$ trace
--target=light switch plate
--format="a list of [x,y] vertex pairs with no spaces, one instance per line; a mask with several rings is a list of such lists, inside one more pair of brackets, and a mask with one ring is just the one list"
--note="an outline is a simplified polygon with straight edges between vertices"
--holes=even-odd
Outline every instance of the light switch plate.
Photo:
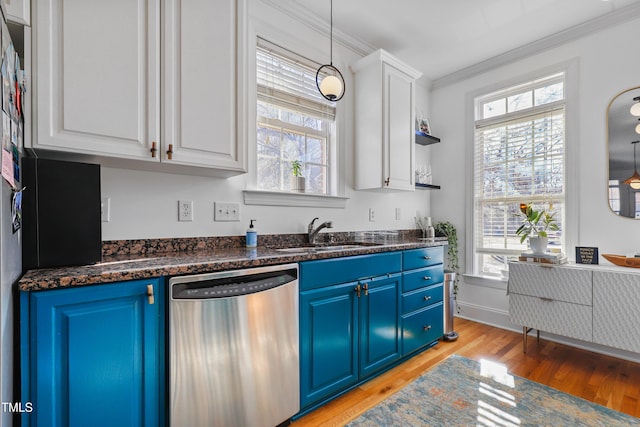
[[214,221],[240,221],[240,204],[233,202],[214,202]]

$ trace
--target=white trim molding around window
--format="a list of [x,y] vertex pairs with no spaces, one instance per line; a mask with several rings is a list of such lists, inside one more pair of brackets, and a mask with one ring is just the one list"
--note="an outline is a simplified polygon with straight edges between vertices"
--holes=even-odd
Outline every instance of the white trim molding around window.
[[[316,70],[320,65],[304,57],[260,37],[256,37],[255,57],[256,95],[256,130],[254,167],[255,180],[252,189],[245,191],[245,204],[272,204],[288,206],[318,206],[343,207],[346,199],[339,195],[338,157],[336,104],[325,100],[320,94],[316,86]],[[301,192],[292,191],[293,161],[298,161],[305,180],[305,189]],[[332,197],[336,203],[328,203]]]
[[556,72],[485,93],[474,97],[473,204],[472,234],[473,244],[472,255],[473,275],[498,278],[504,277],[509,261],[528,249],[526,240],[522,244],[516,231],[522,222],[519,205],[531,203],[535,208],[551,209],[558,221],[559,231],[549,233],[550,246],[566,253],[567,243],[565,238],[567,181],[566,166],[566,72]]

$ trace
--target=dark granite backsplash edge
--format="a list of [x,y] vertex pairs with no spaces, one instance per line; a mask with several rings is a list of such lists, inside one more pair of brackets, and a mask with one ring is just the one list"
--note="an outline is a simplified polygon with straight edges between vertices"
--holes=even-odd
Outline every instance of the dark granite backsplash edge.
[[[157,253],[208,250],[219,248],[245,247],[245,236],[211,236],[209,237],[176,238],[141,239],[125,240],[111,240],[102,242],[102,257],[107,257],[119,255],[147,255]],[[421,230],[410,229],[408,230],[389,230],[342,232],[321,232],[317,237],[317,243],[331,243],[379,241],[391,242],[420,237]],[[303,245],[308,243],[307,233],[299,234],[267,234],[258,236],[258,246],[279,248],[283,247]]]

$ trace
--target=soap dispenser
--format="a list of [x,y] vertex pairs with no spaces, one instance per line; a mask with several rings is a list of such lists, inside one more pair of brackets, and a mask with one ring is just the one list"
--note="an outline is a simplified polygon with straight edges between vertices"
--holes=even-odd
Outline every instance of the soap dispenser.
[[426,238],[430,240],[435,240],[435,230],[432,224],[432,222],[431,217],[427,217],[426,234]]
[[257,247],[257,231],[254,227],[253,222],[257,220],[251,218],[249,227],[246,232],[246,247],[248,247],[252,248]]

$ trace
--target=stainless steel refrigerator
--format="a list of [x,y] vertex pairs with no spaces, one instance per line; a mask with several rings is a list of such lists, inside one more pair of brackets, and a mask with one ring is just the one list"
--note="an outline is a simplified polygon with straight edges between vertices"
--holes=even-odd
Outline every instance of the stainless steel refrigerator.
[[[15,344],[17,326],[14,319],[17,313],[17,295],[15,291],[16,284],[21,274],[22,266],[21,230],[17,228],[16,215],[20,213],[14,211],[14,190],[21,190],[21,184],[19,179],[14,179],[14,186],[10,185],[3,176],[0,183],[0,402],[8,403],[20,402],[20,397],[14,388],[19,376],[18,366],[14,363],[18,348]],[[4,17],[0,16],[1,55],[4,61],[7,49],[13,49],[10,34]],[[5,111],[3,118],[0,122],[3,138],[8,130],[6,118],[12,119],[14,124],[22,121],[21,107],[18,111]],[[4,427],[10,427],[14,425],[15,418],[18,414],[14,413],[10,410],[2,409],[0,413],[0,425]],[[8,99],[6,95],[13,81],[5,82],[4,75],[0,80],[2,92],[2,104],[3,110]],[[16,145],[19,149],[18,157],[14,158],[13,164],[17,164],[16,177],[18,177],[20,161],[19,156],[22,145],[20,136]],[[21,96],[12,98],[11,102],[21,102]],[[17,74],[19,83],[23,82],[19,68]]]

